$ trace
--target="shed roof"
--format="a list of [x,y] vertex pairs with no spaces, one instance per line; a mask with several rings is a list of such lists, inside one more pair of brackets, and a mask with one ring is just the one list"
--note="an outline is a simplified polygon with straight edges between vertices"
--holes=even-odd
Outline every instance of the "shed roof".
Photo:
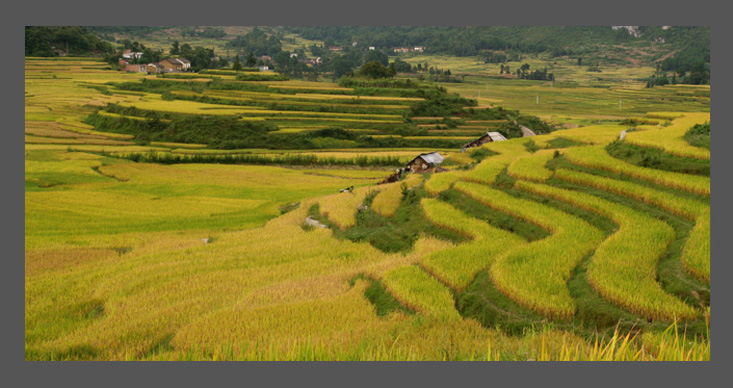
[[487,134],[492,140],[493,141],[503,141],[507,140],[501,133],[497,132],[487,132]]
[[424,153],[419,155],[414,159],[413,160],[409,162],[411,163],[418,158],[422,158],[425,161],[430,164],[434,164],[436,165],[441,163],[444,159],[438,152],[434,152],[432,153]]

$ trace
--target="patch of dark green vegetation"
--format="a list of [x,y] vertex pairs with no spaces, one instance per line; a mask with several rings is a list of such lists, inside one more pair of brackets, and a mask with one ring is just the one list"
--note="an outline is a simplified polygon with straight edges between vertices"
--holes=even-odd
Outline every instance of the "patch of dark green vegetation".
[[549,148],[557,149],[562,148],[566,148],[570,147],[579,146],[583,144],[561,137],[557,137],[547,142],[550,146]]
[[392,217],[385,217],[378,214],[371,209],[371,201],[376,193],[366,197],[363,203],[368,208],[357,212],[355,226],[342,231],[325,217],[321,216],[319,206],[315,205],[309,209],[309,216],[332,228],[334,237],[359,242],[367,242],[383,252],[392,253],[398,252],[405,253],[410,251],[419,237],[423,234],[455,243],[460,243],[466,241],[465,237],[458,233],[432,224],[425,216],[419,204],[421,199],[430,196],[421,185],[406,192],[400,205]]
[[530,140],[524,143],[524,145],[528,152],[533,153],[534,153],[540,149],[533,140],[530,139]]
[[253,154],[225,154],[221,155],[211,154],[193,154],[187,155],[183,154],[161,153],[150,152],[140,153],[114,154],[99,151],[99,155],[112,156],[142,163],[175,164],[185,164],[189,163],[202,164],[240,164],[263,165],[308,166],[357,166],[362,167],[377,166],[396,167],[404,164],[399,157],[387,156],[380,157],[358,156],[351,158],[321,157],[311,154],[291,154],[275,155]]
[[707,160],[676,156],[668,153],[660,149],[635,145],[627,143],[623,141],[614,141],[606,147],[607,152],[612,156],[616,158],[638,166],[645,167],[667,171],[706,176],[710,176],[710,161]]
[[473,282],[465,289],[455,294],[456,308],[463,317],[475,319],[488,328],[495,328],[511,335],[520,335],[546,321],[542,316],[522,307],[500,292],[495,286],[487,269],[478,273]]
[[481,161],[486,158],[492,156],[499,154],[488,149],[483,147],[480,147],[475,149],[470,152],[470,157],[475,160],[477,161]]
[[393,312],[398,311],[408,314],[414,314],[414,312],[400,303],[384,286],[381,280],[374,279],[364,274],[359,274],[350,280],[349,283],[352,287],[358,279],[365,280],[371,284],[369,286],[364,292],[365,297],[374,305],[378,316],[383,317],[388,315]]
[[702,124],[698,124],[692,127],[689,131],[685,133],[684,138],[689,144],[695,146],[710,149],[710,123],[706,123]]

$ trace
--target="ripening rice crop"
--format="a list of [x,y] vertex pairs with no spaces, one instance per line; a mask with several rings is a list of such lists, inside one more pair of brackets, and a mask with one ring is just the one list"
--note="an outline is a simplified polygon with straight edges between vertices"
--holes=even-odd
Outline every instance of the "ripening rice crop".
[[528,152],[521,139],[486,143],[481,147],[500,154],[492,156],[485,159],[466,175],[466,180],[480,183],[493,184],[497,176],[515,159],[523,155],[529,153]]
[[695,225],[685,246],[683,254],[683,262],[688,272],[701,279],[709,282],[710,276],[710,224],[709,220],[710,214],[710,208],[709,204],[691,198],[678,196],[670,193],[653,189],[632,183],[559,168],[556,172],[557,178],[570,182],[599,189],[638,200],[660,208],[695,222]]
[[596,188],[601,190],[635,199],[663,209],[692,221],[695,221],[702,212],[709,208],[709,204],[691,198],[679,196],[667,192],[654,189],[627,181],[618,180],[566,169],[559,169],[555,171],[555,177],[573,183]]
[[485,222],[468,216],[464,213],[450,205],[435,199],[422,199],[421,206],[427,218],[434,224],[459,232],[472,238],[470,242],[435,252],[421,260],[422,265],[432,274],[458,291],[462,290],[472,282],[478,272],[488,267],[498,255],[525,242],[522,238],[514,234],[492,226]]
[[677,156],[709,160],[711,150],[690,145],[684,138],[685,133],[692,127],[697,124],[701,124],[710,121],[710,113],[686,113],[684,116],[674,119],[669,127],[661,127],[657,130],[652,130],[628,133],[624,140],[628,143],[644,147],[651,147],[656,148]]
[[428,180],[425,184],[425,188],[430,194],[435,195],[447,190],[451,187],[451,185],[466,176],[468,172],[463,170],[454,170],[445,172],[432,174]]
[[583,193],[542,185],[533,184],[521,181],[516,184],[517,188],[570,203],[608,218],[618,224],[619,229],[597,247],[588,267],[588,279],[595,289],[605,298],[638,315],[657,320],[692,319],[698,315],[695,310],[674,296],[665,292],[657,281],[657,263],[675,237],[675,233],[671,226],[653,217],[620,205]]
[[507,173],[514,178],[540,182],[544,182],[552,176],[553,172],[545,167],[545,164],[554,157],[555,150],[541,150],[532,154],[520,157],[512,162],[509,166]]
[[710,209],[708,208],[697,218],[696,223],[691,232],[682,254],[682,258],[686,269],[695,276],[700,279],[710,283]]
[[521,305],[551,318],[567,319],[574,315],[576,308],[575,302],[571,296],[566,284],[578,263],[603,240],[603,235],[598,229],[578,218],[536,202],[517,198],[498,190],[474,183],[457,182],[454,188],[495,209],[516,216],[533,223],[551,232],[552,236],[513,249],[495,259],[495,263],[490,268],[491,278],[501,292]]
[[563,130],[559,130],[547,135],[541,135],[533,138],[535,142],[539,147],[546,148],[550,146],[548,142],[557,138],[562,138],[581,143],[588,144],[607,144],[617,139],[622,131],[628,129],[627,127],[618,125],[595,125],[593,126],[581,127]]
[[402,303],[426,316],[443,321],[461,320],[461,316],[455,308],[453,298],[449,290],[436,279],[415,265],[398,268],[386,273],[382,280],[386,288]]
[[697,176],[642,167],[637,166],[615,158],[609,155],[603,146],[588,146],[586,147],[572,147],[565,150],[564,155],[571,163],[590,168],[597,168],[631,177],[656,183],[657,184],[682,190],[697,194],[710,196],[710,177]]
[[385,186],[375,197],[372,203],[372,209],[377,213],[385,217],[392,217],[401,203],[403,189],[408,190],[421,183],[423,177],[419,174],[408,174],[407,178],[402,181],[395,182],[383,185]]
[[350,192],[336,193],[319,199],[320,209],[321,214],[327,218],[341,229],[347,229],[355,225],[356,219],[356,215],[359,206],[361,206],[366,196],[373,192],[379,191],[382,189],[379,186],[375,187],[364,187],[358,188]]

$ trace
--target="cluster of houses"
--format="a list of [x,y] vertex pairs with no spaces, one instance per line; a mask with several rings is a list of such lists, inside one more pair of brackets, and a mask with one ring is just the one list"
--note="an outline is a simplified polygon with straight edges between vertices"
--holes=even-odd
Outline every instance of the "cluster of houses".
[[188,59],[180,57],[176,58],[166,58],[157,63],[141,64],[131,64],[123,59],[119,60],[120,65],[124,65],[124,70],[128,72],[157,73],[165,73],[184,72],[190,69],[191,63]]
[[393,48],[393,52],[398,53],[406,53],[411,51],[416,52],[424,52],[425,48],[425,46],[414,46],[412,47],[397,47]]

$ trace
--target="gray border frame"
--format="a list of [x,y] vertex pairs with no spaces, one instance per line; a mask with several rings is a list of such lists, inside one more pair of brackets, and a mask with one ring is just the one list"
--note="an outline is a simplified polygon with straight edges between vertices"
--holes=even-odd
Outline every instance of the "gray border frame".
[[[31,386],[58,384],[82,386],[143,386],[156,385],[217,386],[228,384],[258,386],[305,385],[354,385],[395,384],[457,386],[473,383],[484,385],[504,385],[555,384],[584,386],[639,385],[646,382],[659,386],[701,385],[719,380],[730,360],[730,313],[722,301],[712,317],[714,327],[726,328],[714,333],[714,350],[709,363],[458,363],[399,363],[395,362],[363,363],[291,363],[287,362],[219,363],[202,362],[192,363],[49,363],[24,361],[24,327],[20,317],[24,308],[23,244],[20,237],[24,224],[23,193],[19,188],[25,174],[21,168],[23,135],[19,129],[23,126],[22,82],[13,74],[3,92],[3,111],[9,119],[5,122],[2,160],[7,172],[2,174],[5,182],[13,182],[3,192],[3,246],[7,247],[2,274],[3,301],[10,311],[2,322],[4,379],[12,385]],[[718,121],[729,102],[730,75],[724,70],[730,59],[728,40],[732,35],[724,3],[704,0],[686,1],[643,2],[623,0],[600,2],[569,0],[480,3],[461,0],[446,2],[428,0],[412,3],[378,0],[356,3],[332,0],[249,2],[180,0],[176,2],[147,2],[143,4],[90,1],[31,1],[6,6],[2,22],[5,60],[22,71],[20,58],[23,42],[23,26],[28,25],[619,25],[708,25],[712,27],[713,63],[716,88],[711,107]],[[723,145],[730,144],[730,134],[722,130],[715,133],[714,160],[719,168],[713,169],[715,194],[711,199],[714,209],[711,253],[716,259],[712,263],[716,300],[725,300],[730,294],[730,282],[725,280],[731,265],[724,255],[730,205],[721,198],[729,198],[731,184],[724,179],[720,165],[730,165],[730,152],[722,152]]]

